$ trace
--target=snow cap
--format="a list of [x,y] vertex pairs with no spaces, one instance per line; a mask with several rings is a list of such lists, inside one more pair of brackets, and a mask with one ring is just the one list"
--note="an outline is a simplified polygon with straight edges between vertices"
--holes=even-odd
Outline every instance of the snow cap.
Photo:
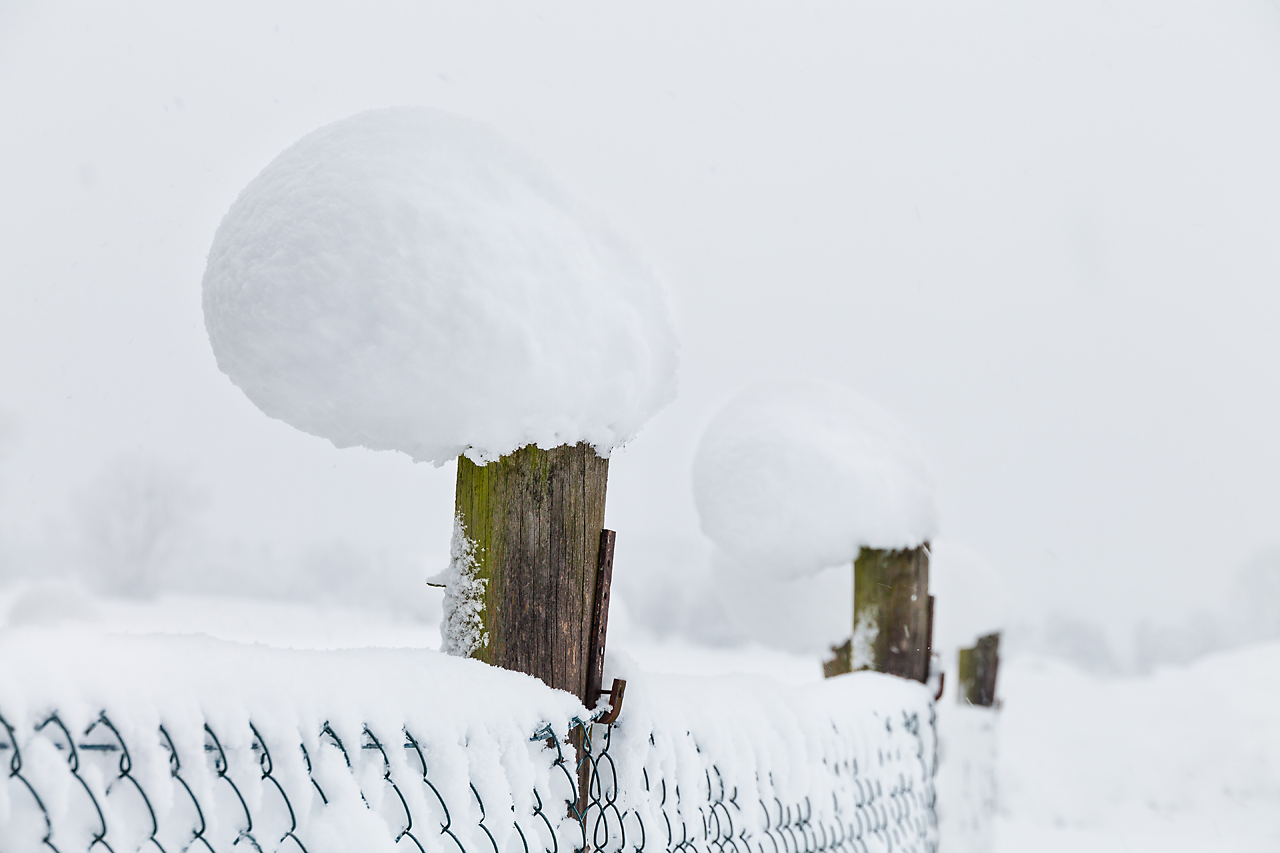
[[860,547],[895,549],[916,547],[936,533],[936,513],[931,480],[899,425],[874,405],[838,384],[810,380],[758,385],[739,394],[712,421],[698,447],[693,466],[694,494],[703,532],[746,570],[780,580],[811,575],[829,566],[852,562]]
[[944,538],[930,543],[930,591],[935,597],[932,647],[943,654],[947,662],[955,661],[955,649],[972,647],[979,637],[1005,629],[1012,610],[1011,596],[995,570],[977,553],[964,545]]
[[204,320],[219,367],[263,412],[337,445],[396,451],[439,465],[462,453],[482,464],[530,443],[546,448],[586,441],[605,457],[674,397],[677,347],[665,293],[651,269],[605,224],[568,198],[534,161],[485,125],[430,109],[405,107],[365,112],[320,128],[282,152],[242,191],[216,232],[203,282]]

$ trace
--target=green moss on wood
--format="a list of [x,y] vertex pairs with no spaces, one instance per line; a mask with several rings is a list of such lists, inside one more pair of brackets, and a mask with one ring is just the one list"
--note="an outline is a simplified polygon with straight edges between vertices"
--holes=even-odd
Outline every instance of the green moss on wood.
[[999,632],[978,638],[975,647],[959,650],[957,671],[958,679],[957,699],[959,703],[983,707],[989,707],[995,704],[995,691],[999,660]]
[[927,544],[914,549],[898,550],[862,548],[854,562],[854,627],[850,653],[851,670],[867,669],[893,674],[923,682],[927,679],[929,659],[928,552]]
[[585,444],[544,450],[529,445],[482,467],[462,456],[458,462],[456,505],[468,537],[476,543],[476,577],[485,580],[483,623],[489,642],[472,655],[494,665],[532,674],[552,686],[584,696],[599,539],[603,526],[608,463]]

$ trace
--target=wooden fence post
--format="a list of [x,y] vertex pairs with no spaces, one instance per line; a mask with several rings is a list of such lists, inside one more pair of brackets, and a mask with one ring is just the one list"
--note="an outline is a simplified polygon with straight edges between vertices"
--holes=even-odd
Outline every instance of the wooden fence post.
[[995,692],[999,658],[999,646],[1000,632],[979,637],[975,646],[967,649],[960,649],[958,655],[958,680],[957,699],[959,703],[990,708],[996,701]]
[[471,655],[493,665],[533,675],[550,686],[578,695],[590,708],[596,698],[587,696],[598,560],[602,537],[609,460],[600,458],[589,445],[579,444],[546,450],[529,445],[481,467],[465,457],[458,458],[456,506],[466,536],[474,542],[475,578],[483,583],[481,619],[487,640]]
[[829,678],[852,672],[851,659],[852,638],[845,641],[842,645],[829,647],[834,657],[822,663],[824,677]]
[[850,666],[851,670],[869,669],[923,682],[927,681],[930,655],[929,554],[927,543],[914,549],[892,550],[862,548],[854,564],[854,614],[853,635],[850,647]]

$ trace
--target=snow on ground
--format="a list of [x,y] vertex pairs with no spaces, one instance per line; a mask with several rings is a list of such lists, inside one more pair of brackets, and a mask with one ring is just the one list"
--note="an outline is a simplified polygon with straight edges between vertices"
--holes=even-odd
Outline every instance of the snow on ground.
[[[233,596],[166,593],[147,599],[94,595],[68,581],[0,587],[0,628],[88,624],[106,632],[137,634],[204,634],[218,639],[296,649],[328,649],[374,647],[440,649],[439,625],[385,612],[329,603],[321,604]],[[609,652],[623,668],[677,675],[764,675],[792,685],[822,680],[820,664],[815,657],[787,653],[756,644],[712,648],[675,637],[656,639],[630,621],[622,610],[610,622]]]
[[1267,851],[1280,850],[1280,641],[1202,658],[1186,667],[1160,669],[1148,677],[1109,678],[1086,674],[1063,662],[1039,658],[1013,659],[1002,666],[999,691],[1005,702],[999,718],[999,816],[996,835],[999,853],[1075,851]]
[[438,648],[440,640],[438,626],[382,612],[334,604],[318,604],[233,596],[166,593],[147,599],[93,596],[73,583],[59,582],[0,587],[0,627],[55,627],[86,623],[108,632],[136,634],[204,634],[218,639],[296,649],[323,649],[375,647]]

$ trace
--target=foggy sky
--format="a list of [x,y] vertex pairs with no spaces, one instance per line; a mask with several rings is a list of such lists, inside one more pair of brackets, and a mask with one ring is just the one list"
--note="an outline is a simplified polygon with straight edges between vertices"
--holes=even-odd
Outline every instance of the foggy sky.
[[241,188],[278,152],[315,127],[370,107],[424,103],[486,121],[529,150],[648,254],[670,286],[682,338],[680,396],[612,460],[607,524],[619,531],[618,571],[665,582],[706,565],[711,548],[698,531],[688,477],[694,446],[716,409],[753,379],[808,374],[841,381],[894,413],[914,435],[937,480],[943,534],[987,556],[1033,619],[1061,610],[1122,627],[1141,617],[1183,614],[1217,595],[1236,566],[1280,540],[1280,398],[1280,8],[1269,2],[999,2],[688,4],[213,3],[197,10],[173,4],[9,3],[0,6],[0,556],[23,566],[75,562],[65,544],[77,510],[120,459],[147,460],[199,491],[198,536],[286,563],[338,546],[435,573],[446,562],[454,475],[393,454],[339,449],[260,414],[216,368],[200,313],[200,280],[215,227]]

